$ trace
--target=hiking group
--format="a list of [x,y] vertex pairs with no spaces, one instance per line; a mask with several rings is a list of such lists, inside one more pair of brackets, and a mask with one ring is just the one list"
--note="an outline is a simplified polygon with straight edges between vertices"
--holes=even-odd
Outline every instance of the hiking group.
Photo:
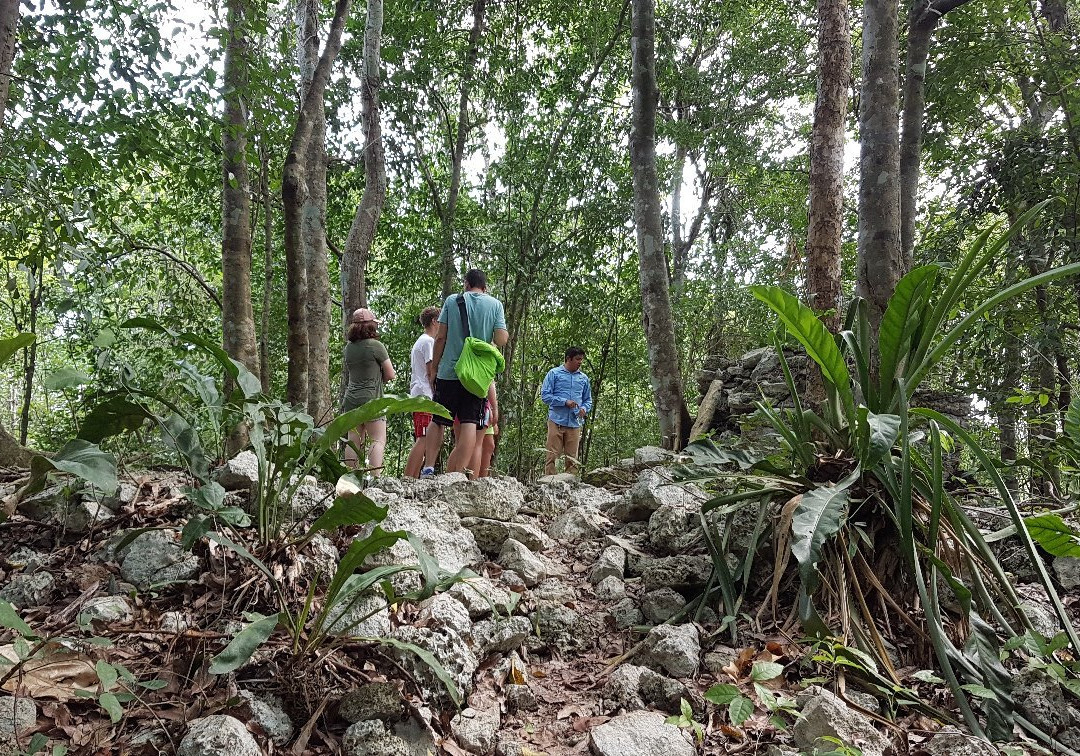
[[[410,356],[410,396],[424,396],[447,408],[450,418],[419,412],[413,414],[414,444],[406,461],[405,476],[432,477],[444,437],[444,428],[454,429],[454,447],[445,464],[445,472],[467,472],[472,478],[488,476],[499,428],[500,413],[494,377],[505,365],[500,350],[509,339],[503,304],[487,293],[487,277],[480,269],[470,269],[465,275],[463,292],[446,298],[442,308],[426,307],[418,318],[423,331],[414,344]],[[589,378],[580,370],[586,351],[573,345],[566,350],[563,364],[550,369],[543,382],[540,399],[549,407],[544,475],[555,474],[557,458],[565,455],[565,471],[576,473],[581,429],[593,405]],[[346,383],[341,409],[344,413],[383,395],[383,386],[397,376],[385,346],[378,340],[378,320],[372,310],[362,307],[352,313],[343,360]],[[386,441],[386,418],[367,421],[350,432],[344,462],[354,470],[360,466],[358,451],[369,441],[366,466],[376,476],[382,471]]]

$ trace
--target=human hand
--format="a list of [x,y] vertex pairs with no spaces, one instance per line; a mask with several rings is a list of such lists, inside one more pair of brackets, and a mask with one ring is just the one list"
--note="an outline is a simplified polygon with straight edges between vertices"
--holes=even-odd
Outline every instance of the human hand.
[[570,408],[574,408],[578,407],[578,402],[577,402],[573,400],[566,400],[565,402],[565,406]]
[[584,408],[580,408],[578,414],[579,418],[584,419],[586,416],[586,412]]

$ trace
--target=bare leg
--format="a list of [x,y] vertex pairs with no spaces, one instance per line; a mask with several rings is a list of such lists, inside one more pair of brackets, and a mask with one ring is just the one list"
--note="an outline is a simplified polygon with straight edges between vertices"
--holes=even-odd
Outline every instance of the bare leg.
[[478,476],[481,477],[489,477],[490,473],[490,468],[495,446],[495,436],[491,434],[485,434],[481,445],[482,449],[480,466]]
[[376,477],[382,474],[387,425],[385,419],[381,419],[365,423],[365,429],[372,442],[368,455],[368,462],[372,475]]
[[[427,436],[423,436],[416,439],[407,459],[407,462],[404,473],[405,477],[419,478],[425,459],[427,452],[428,440]],[[430,424],[427,430],[431,430]]]
[[428,425],[426,436],[424,438],[425,445],[424,462],[424,466],[434,468],[437,462],[443,441],[443,427],[433,422]]
[[358,450],[363,450],[364,433],[362,427],[348,431],[348,442],[345,452],[345,466],[354,471],[359,468],[359,457]]
[[446,472],[463,472],[472,461],[472,457],[477,434],[477,425],[473,423],[460,423],[458,430],[456,443],[447,463]]

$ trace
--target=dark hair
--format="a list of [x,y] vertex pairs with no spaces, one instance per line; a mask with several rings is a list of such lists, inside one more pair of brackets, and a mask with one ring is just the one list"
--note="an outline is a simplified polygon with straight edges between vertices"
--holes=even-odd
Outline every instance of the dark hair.
[[419,317],[420,324],[426,329],[440,314],[440,308],[431,306],[424,308]]
[[377,338],[378,323],[369,320],[361,322],[353,322],[350,326],[348,333],[348,341],[353,342],[360,340]]
[[586,353],[584,349],[576,346],[571,346],[566,349],[565,354],[565,360],[569,360],[575,357],[580,356],[584,356]]
[[488,284],[486,274],[478,269],[474,268],[467,271],[464,280],[467,288],[482,289],[486,289]]

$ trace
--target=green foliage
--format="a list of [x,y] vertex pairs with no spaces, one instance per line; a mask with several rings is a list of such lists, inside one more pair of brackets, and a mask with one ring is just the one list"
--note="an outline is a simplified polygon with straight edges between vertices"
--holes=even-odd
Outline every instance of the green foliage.
[[680,699],[680,714],[676,716],[671,716],[665,719],[665,724],[673,725],[682,729],[688,729],[692,731],[696,740],[699,745],[703,743],[704,739],[704,729],[702,725],[694,719],[693,711],[690,703],[684,699]]

